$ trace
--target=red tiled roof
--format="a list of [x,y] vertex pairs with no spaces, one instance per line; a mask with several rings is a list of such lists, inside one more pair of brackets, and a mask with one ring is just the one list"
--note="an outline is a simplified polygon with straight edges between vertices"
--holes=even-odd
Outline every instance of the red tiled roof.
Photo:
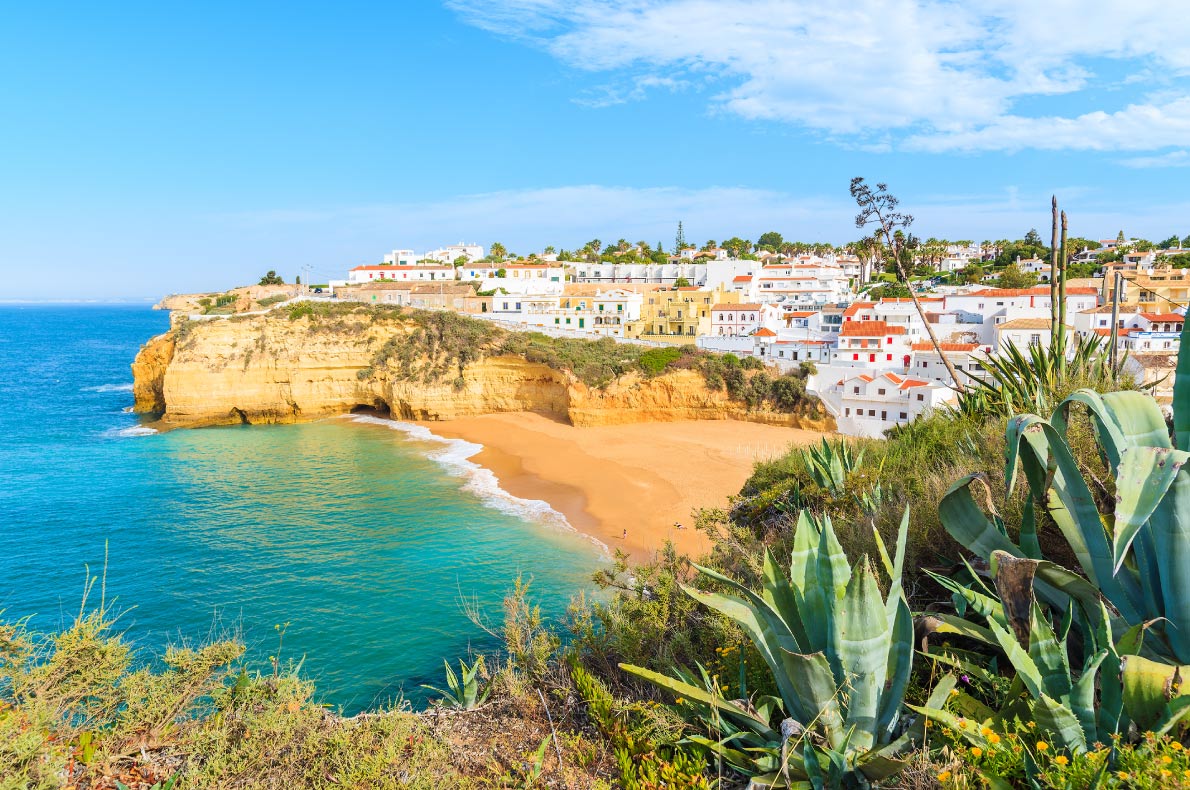
[[453,266],[447,265],[421,265],[417,266],[401,265],[362,265],[353,268],[351,271],[412,271],[436,269],[444,269],[448,270],[453,269]]
[[733,282],[747,282],[752,280],[752,275],[740,275],[733,278]]
[[1172,313],[1161,314],[1145,313],[1141,313],[1140,316],[1152,322],[1160,323],[1165,322],[1169,322],[1184,323],[1184,316]]
[[754,336],[761,337],[775,337],[777,333],[767,328],[761,328],[754,333]]
[[875,303],[867,302],[854,302],[843,311],[843,317],[851,317],[858,313],[861,309],[869,309],[875,307]]
[[881,337],[889,335],[905,335],[905,328],[901,326],[889,326],[886,321],[857,321],[845,322],[841,328],[841,336],[866,337]]
[[1112,331],[1111,328],[1094,328],[1093,331],[1096,335],[1103,337],[1109,337]]
[[[912,298],[908,297],[887,297],[881,299],[881,303],[912,303]],[[918,297],[918,302],[940,302],[944,301],[944,297]]]
[[[974,343],[939,342],[939,346],[944,352],[953,351],[964,351],[969,352],[978,348],[980,344]],[[934,346],[932,342],[920,342],[911,345],[912,351],[934,351]]]
[[[1024,296],[1028,295],[1035,296],[1047,296],[1050,292],[1049,286],[1037,286],[1030,288],[1007,289],[1001,288],[991,288],[958,295],[960,296],[1001,297]],[[1097,288],[1067,288],[1067,296],[1078,295],[1097,295],[1099,292]]]
[[712,306],[711,311],[737,310],[753,310],[753,311],[761,309],[761,305],[757,303],[740,303],[738,304],[719,304]]

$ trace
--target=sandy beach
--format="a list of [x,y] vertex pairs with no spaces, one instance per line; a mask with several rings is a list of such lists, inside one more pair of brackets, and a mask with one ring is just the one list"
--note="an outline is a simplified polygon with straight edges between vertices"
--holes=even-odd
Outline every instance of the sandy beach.
[[729,420],[652,423],[579,428],[533,413],[505,413],[423,424],[437,435],[481,444],[486,448],[471,460],[491,470],[507,491],[521,498],[544,500],[563,513],[575,528],[602,541],[612,549],[624,549],[637,560],[647,558],[670,538],[678,548],[696,557],[710,546],[706,536],[693,530],[693,513],[697,508],[722,506],[739,490],[751,473],[754,463],[784,453],[790,445],[816,442],[822,434],[811,431]]

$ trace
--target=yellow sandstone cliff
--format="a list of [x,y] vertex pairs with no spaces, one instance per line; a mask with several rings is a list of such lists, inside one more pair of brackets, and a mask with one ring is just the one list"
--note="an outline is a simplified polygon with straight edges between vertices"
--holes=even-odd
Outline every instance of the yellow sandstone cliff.
[[385,366],[374,368],[377,355],[391,338],[400,343],[416,326],[403,318],[353,314],[333,318],[305,316],[293,319],[280,310],[271,314],[185,322],[144,345],[133,364],[136,410],[159,413],[165,426],[188,427],[240,423],[283,423],[304,421],[369,407],[385,410],[402,419],[439,420],[498,412],[539,412],[582,426],[691,419],[740,419],[820,430],[834,430],[829,418],[750,410],[721,391],[709,390],[701,373],[682,369],[651,378],[628,374],[602,389],[590,388],[569,372],[509,356],[482,357],[465,365],[461,379],[452,375],[431,381],[404,378]]

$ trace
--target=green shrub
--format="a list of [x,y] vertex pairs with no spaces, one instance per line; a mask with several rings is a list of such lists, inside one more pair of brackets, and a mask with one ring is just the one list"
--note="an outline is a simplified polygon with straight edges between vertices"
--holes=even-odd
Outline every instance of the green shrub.
[[655,376],[661,374],[672,363],[676,361],[683,355],[680,347],[663,347],[650,349],[640,354],[638,362],[641,369],[649,376]]

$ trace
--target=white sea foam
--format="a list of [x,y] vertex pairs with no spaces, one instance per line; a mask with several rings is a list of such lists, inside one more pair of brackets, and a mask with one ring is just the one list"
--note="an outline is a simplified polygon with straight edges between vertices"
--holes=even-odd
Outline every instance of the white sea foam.
[[137,425],[124,428],[115,428],[104,431],[102,435],[109,438],[126,438],[139,437],[151,435],[158,433],[156,429],[145,426]]
[[133,383],[121,383],[119,384],[107,384],[84,388],[83,391],[88,392],[104,393],[113,392],[129,392],[133,391]]
[[[482,445],[459,439],[451,439],[437,436],[424,426],[368,415],[346,415],[355,422],[378,425],[402,432],[411,439],[441,446],[440,450],[428,452],[429,457],[451,474],[464,479],[463,489],[473,493],[488,507],[522,519],[577,532],[562,514],[545,501],[519,498],[504,490],[493,472],[470,460],[483,449]],[[607,545],[590,536],[585,536],[605,554],[610,553]]]

